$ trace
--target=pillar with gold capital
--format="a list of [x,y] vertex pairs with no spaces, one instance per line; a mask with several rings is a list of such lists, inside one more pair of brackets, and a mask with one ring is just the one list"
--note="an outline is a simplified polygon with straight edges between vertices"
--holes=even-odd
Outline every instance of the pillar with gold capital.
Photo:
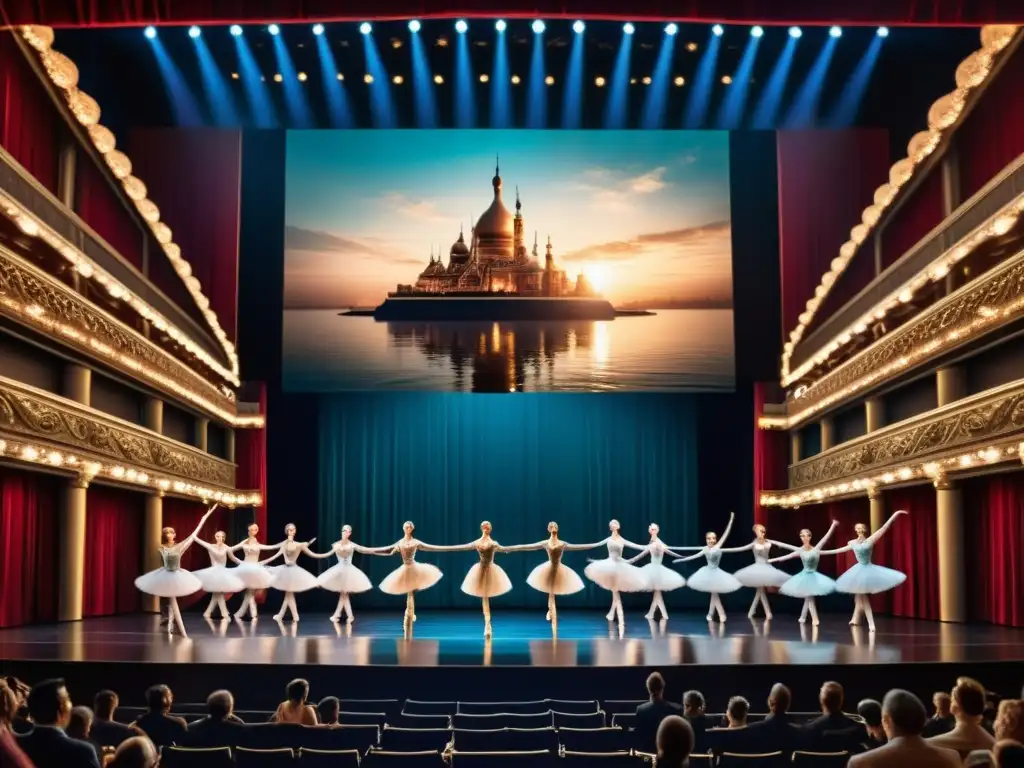
[[870,433],[878,430],[885,426],[885,420],[884,403],[879,397],[875,397],[865,400],[866,431]]
[[937,539],[939,577],[939,597],[940,621],[963,622],[967,620],[965,577],[965,559],[962,490],[943,475],[934,481],[936,492]]
[[948,405],[967,396],[967,388],[966,375],[964,369],[958,366],[950,366],[938,369],[936,373],[937,397],[937,405],[940,407]]
[[[142,572],[147,573],[162,566],[160,554],[161,538],[161,533],[163,525],[163,491],[159,491],[146,495],[145,502],[142,549]],[[143,593],[142,598],[142,610],[149,612],[160,613],[160,602],[159,597]]]
[[89,481],[84,477],[79,476],[69,480],[63,491],[59,513],[59,572],[58,621],[77,621],[82,619],[83,609],[87,495]]
[[825,417],[820,421],[821,451],[825,451],[833,448],[836,444],[835,427],[834,420],[830,417]]
[[796,464],[801,460],[802,444],[802,436],[799,429],[790,430],[790,464]]
[[868,492],[870,508],[870,530],[874,532],[879,530],[885,522],[885,503],[882,490],[876,487],[871,487]]
[[194,446],[204,452],[208,450],[208,433],[209,419],[198,417],[194,423]]

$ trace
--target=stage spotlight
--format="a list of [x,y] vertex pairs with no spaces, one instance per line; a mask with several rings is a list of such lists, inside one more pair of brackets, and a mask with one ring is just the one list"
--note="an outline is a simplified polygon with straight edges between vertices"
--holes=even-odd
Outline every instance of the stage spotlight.
[[188,33],[189,37],[193,39],[197,38],[201,35],[201,31],[199,27],[194,25],[189,27]]
[[606,78],[599,76],[595,78],[595,85],[598,87],[604,87],[606,84]]
[[681,87],[685,85],[685,78],[681,76],[677,76],[674,80],[674,83],[677,87]]
[[392,79],[393,84],[397,85],[401,85],[404,81],[404,78],[400,75],[395,75]]
[[306,82],[308,78],[307,74],[304,72],[299,72],[297,75],[297,79],[301,82]]
[[522,82],[520,76],[514,74],[511,78],[511,83],[514,85],[518,85]]
[[336,75],[336,79],[339,81],[344,81],[344,74],[340,72],[339,71]]
[[372,25],[367,22],[363,22],[359,28],[360,33],[364,35],[369,35],[372,31]]
[[586,25],[582,20],[577,20],[573,25],[573,31],[577,34],[581,34],[585,31]]
[[799,38],[802,36],[802,32],[801,28],[796,26],[791,26],[788,31],[789,36],[793,38]]
[[312,26],[312,31],[315,36],[321,36],[324,32],[324,28],[323,24],[318,23]]
[[283,77],[280,73],[276,73],[273,77],[274,81],[279,83],[283,81]]
[[455,27],[456,31],[460,34],[465,34],[468,30],[468,23],[464,20],[460,19],[455,23]]
[[410,32],[414,33],[418,33],[421,28],[421,22],[418,20],[411,20],[408,24],[408,28]]
[[889,36],[889,28],[884,26],[878,28],[876,32],[877,36],[884,38]]
[[280,30],[279,26],[276,24],[270,24],[267,28],[268,33],[273,36],[279,35]]
[[374,81],[374,76],[368,73],[364,75],[364,83],[368,84],[372,84]]
[[751,30],[751,35],[756,38],[760,38],[763,36],[764,32],[763,28],[760,26],[754,26]]
[[241,26],[237,24],[230,25],[230,34],[236,37],[242,35],[243,31]]
[[674,23],[669,23],[664,30],[666,35],[673,36],[677,34],[678,30],[678,25]]
[[148,39],[154,39],[157,34],[156,28],[153,26],[147,26],[144,30],[144,36]]
[[438,85],[442,85],[444,83],[444,79],[442,75],[438,74],[434,75],[433,79],[434,83]]
[[444,48],[448,46],[448,39],[443,36],[436,38],[435,44],[438,47]]
[[489,82],[489,76],[486,74],[482,74],[478,77],[480,82],[485,84]]
[[541,34],[545,31],[546,27],[545,23],[541,20],[537,19],[532,24],[532,31],[536,34]]
[[685,49],[689,52],[696,52],[698,49],[698,44],[695,42],[688,42]]
[[550,86],[554,85],[555,81],[554,77],[550,75],[549,75],[547,76],[546,76],[544,81],[546,85]]
[[496,21],[495,26],[496,31],[500,33],[504,32],[507,28],[507,23],[503,20],[500,19]]
[[629,83],[631,85],[636,85],[637,83],[637,78],[633,77],[634,78],[630,78]]
[[642,78],[642,81],[643,85],[650,85],[652,81],[652,79],[650,76],[646,76]]
[[832,26],[829,31],[829,35],[833,38],[837,38],[841,37],[842,33],[841,27],[837,26]]
[[723,26],[719,24],[715,24],[712,28],[712,32],[715,36],[720,37],[724,34],[724,30]]
[[235,80],[239,80],[240,76],[238,72],[232,72],[231,74],[231,78]]
[[628,22],[623,25],[623,30],[624,34],[629,35],[634,34],[635,30],[635,26],[631,23]]
[[721,83],[725,85],[729,85],[733,82],[733,78],[728,75],[726,75],[721,78]]

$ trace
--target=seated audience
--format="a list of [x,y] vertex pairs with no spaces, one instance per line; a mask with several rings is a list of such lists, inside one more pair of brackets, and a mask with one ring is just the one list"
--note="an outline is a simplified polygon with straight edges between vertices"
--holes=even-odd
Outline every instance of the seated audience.
[[660,723],[666,716],[682,714],[680,707],[664,699],[664,693],[665,685],[663,677],[657,672],[652,672],[646,682],[649,697],[649,701],[637,707],[634,727],[635,731],[636,748],[642,752],[653,754],[656,748],[656,739]]
[[694,733],[689,723],[683,718],[676,715],[669,715],[661,721],[656,734],[657,766],[661,768],[682,768],[689,765],[688,757],[693,750],[694,740]]
[[882,706],[882,723],[889,742],[885,745],[850,758],[847,768],[887,768],[891,766],[922,768],[958,768],[961,764],[959,756],[951,750],[935,746],[921,736],[927,717],[924,705],[914,694],[904,690],[894,689],[885,696]]
[[728,723],[728,728],[732,729],[737,728],[746,728],[748,715],[750,706],[748,701],[742,696],[735,696],[729,699],[727,706],[726,716]]
[[207,697],[207,716],[188,725],[188,731],[183,744],[196,747],[238,746],[245,725],[233,714],[234,700],[232,694],[226,690],[216,690]]
[[105,768],[156,768],[159,761],[159,756],[156,746],[147,736],[133,736],[119,745],[112,759]]
[[322,725],[329,726],[335,726],[339,725],[340,708],[340,703],[337,697],[329,696],[323,699],[318,703],[317,708],[319,720]]
[[867,731],[867,739],[864,743],[864,747],[869,750],[877,748],[888,742],[882,723],[882,707],[878,701],[870,699],[860,701],[857,707],[857,713],[864,721]]
[[71,710],[68,724],[65,729],[65,733],[71,738],[89,744],[95,749],[98,760],[102,765],[102,747],[91,738],[91,729],[93,722],[93,713],[91,709],[85,706],[75,706]]
[[843,688],[838,682],[830,681],[823,684],[819,694],[819,699],[823,714],[808,723],[804,726],[805,736],[809,743],[807,748],[824,750],[841,749],[851,749],[867,740],[867,732],[863,725],[843,712],[844,694]]
[[1024,699],[1006,699],[1000,703],[994,723],[994,732],[996,740],[1012,740],[1024,743]]
[[708,745],[706,734],[709,729],[715,727],[710,718],[705,713],[705,700],[701,692],[696,690],[690,690],[683,695],[683,717],[688,721],[694,736],[694,740],[691,752],[698,753],[707,753]]
[[158,750],[164,746],[181,744],[187,733],[187,724],[181,717],[169,715],[173,699],[173,693],[167,685],[154,685],[146,691],[147,713],[138,718],[132,725],[142,731],[151,740]]
[[34,768],[28,758],[18,745],[11,729],[11,722],[18,709],[18,696],[5,679],[0,679],[0,766],[15,768]]
[[309,682],[303,679],[295,679],[289,683],[286,689],[287,699],[279,705],[273,717],[273,721],[280,722],[299,723],[305,725],[318,725],[316,709],[307,703],[309,691]]
[[71,738],[63,731],[70,719],[72,704],[63,679],[45,680],[33,687],[28,697],[28,710],[33,726],[30,732],[18,737],[18,744],[30,760],[41,768],[52,766],[63,768],[99,768],[100,763],[95,749],[89,744]]
[[994,746],[993,751],[994,762],[997,768],[1024,768],[1024,744],[1015,740],[1006,739],[998,741]]
[[924,732],[925,738],[947,733],[954,728],[956,721],[951,709],[952,700],[950,694],[945,692],[936,692],[933,696],[933,705],[936,713],[928,721]]
[[93,713],[94,717],[91,730],[91,739],[102,747],[116,747],[125,740],[134,736],[139,735],[139,731],[114,720],[119,701],[118,695],[114,691],[108,690],[102,690],[95,695],[94,700]]
[[14,693],[17,707],[15,712],[10,721],[10,728],[13,733],[18,734],[28,733],[33,727],[28,719],[27,704],[27,699],[30,692],[30,687],[15,677],[11,676],[7,676],[5,680],[10,690]]
[[956,719],[956,726],[948,733],[932,737],[927,741],[936,746],[953,749],[959,753],[961,759],[966,758],[972,750],[990,750],[995,742],[995,738],[981,725],[986,704],[985,691],[981,684],[970,678],[960,677],[951,693],[952,701],[951,709]]
[[768,699],[769,714],[765,719],[748,725],[744,737],[744,749],[752,753],[761,753],[779,750],[789,753],[800,747],[801,730],[788,713],[791,702],[791,693],[787,686],[777,682],[771,689]]

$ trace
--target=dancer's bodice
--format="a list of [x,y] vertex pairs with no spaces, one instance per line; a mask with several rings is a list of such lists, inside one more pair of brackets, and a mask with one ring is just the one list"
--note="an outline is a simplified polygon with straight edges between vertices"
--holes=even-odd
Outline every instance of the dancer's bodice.
[[209,547],[208,551],[210,556],[211,564],[214,566],[226,566],[228,557],[228,547],[223,544],[218,545],[214,544]]
[[873,544],[867,541],[861,542],[854,540],[849,543],[858,563],[862,565],[867,565],[871,564]]
[[713,548],[708,548],[705,553],[708,566],[712,568],[716,568],[719,566],[722,556],[721,548],[715,547]]
[[621,560],[625,546],[623,540],[614,538],[608,538],[607,545],[608,555],[610,560]]
[[661,540],[654,540],[650,542],[648,549],[650,555],[651,563],[655,565],[661,565],[665,554],[668,548]]
[[242,543],[241,547],[244,554],[244,562],[249,563],[255,563],[259,561],[261,549],[259,543],[247,540]]
[[352,561],[352,557],[355,550],[355,545],[349,540],[344,541],[339,541],[334,544],[333,550],[337,557],[339,564],[349,565]]
[[163,566],[167,571],[176,571],[180,569],[182,553],[178,546],[172,547],[162,547],[160,550]]
[[299,557],[304,545],[293,540],[288,540],[282,545],[283,557],[285,566],[295,566]]
[[756,541],[753,544],[753,551],[755,563],[760,564],[767,564],[769,559],[769,552],[771,547],[771,543],[767,541],[763,543]]
[[549,542],[545,543],[545,548],[548,554],[549,561],[554,567],[560,565],[561,560],[564,549],[564,544],[560,540],[557,544],[553,545]]
[[407,540],[403,538],[396,546],[397,549],[402,558],[403,564],[407,566],[412,566],[415,562],[415,556],[420,544],[416,539]]
[[496,550],[500,545],[492,539],[485,540],[479,540],[476,544],[476,549],[478,553],[481,566],[486,567],[493,563]]
[[800,550],[800,558],[802,562],[804,571],[813,572],[817,570],[820,559],[820,554],[818,550],[813,548],[809,550]]

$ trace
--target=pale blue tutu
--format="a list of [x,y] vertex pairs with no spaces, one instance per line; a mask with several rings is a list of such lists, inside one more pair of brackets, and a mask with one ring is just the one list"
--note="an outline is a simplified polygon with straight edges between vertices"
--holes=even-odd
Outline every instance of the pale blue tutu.
[[742,584],[738,581],[736,577],[717,566],[705,565],[692,575],[687,581],[688,586],[694,590],[709,593],[718,593],[722,594],[734,592],[742,588]]
[[767,563],[755,563],[736,571],[733,575],[744,587],[753,588],[780,587],[790,579],[790,574]]
[[804,570],[788,579],[780,588],[780,593],[787,596],[796,598],[819,597],[833,593],[836,589],[836,582],[832,579],[817,571]]
[[649,563],[639,568],[646,583],[646,591],[672,591],[683,587],[686,583],[684,577],[677,572],[666,567],[659,563]]
[[837,591],[850,594],[876,594],[890,590],[905,582],[907,577],[904,573],[885,567],[873,564],[863,564],[858,562],[841,575],[835,582],[835,587]]

